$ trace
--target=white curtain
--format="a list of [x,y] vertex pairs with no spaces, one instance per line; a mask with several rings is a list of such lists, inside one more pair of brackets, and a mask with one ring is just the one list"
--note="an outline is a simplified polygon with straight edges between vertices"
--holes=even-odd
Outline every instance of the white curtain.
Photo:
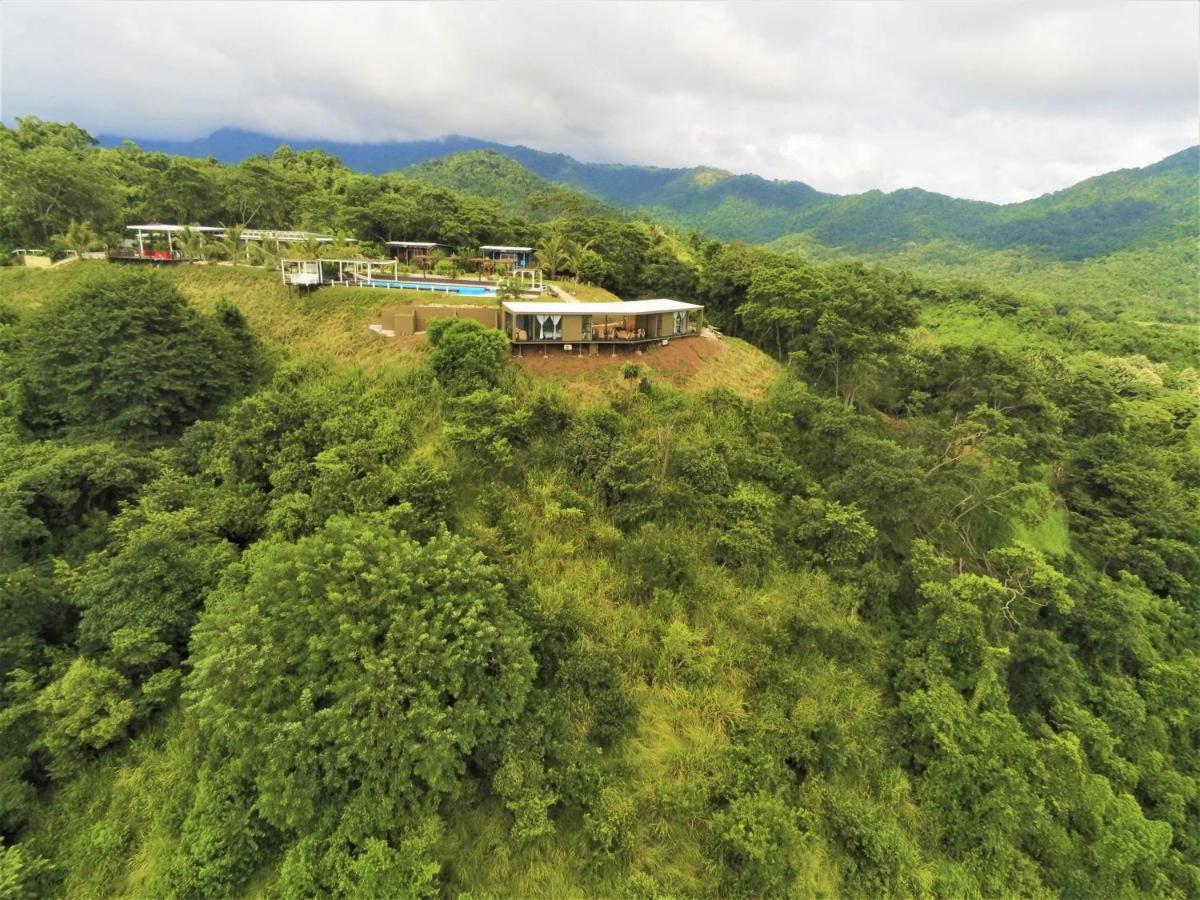
[[536,316],[538,336],[538,340],[560,340],[562,336],[561,324],[562,318],[560,315],[539,315]]

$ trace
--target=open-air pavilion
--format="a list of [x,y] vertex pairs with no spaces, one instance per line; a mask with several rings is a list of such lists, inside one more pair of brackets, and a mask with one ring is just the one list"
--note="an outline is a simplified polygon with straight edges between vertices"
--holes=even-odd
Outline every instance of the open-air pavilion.
[[[127,225],[125,230],[133,232],[135,236],[129,243],[136,241],[136,249],[132,246],[111,249],[108,254],[111,259],[159,262],[181,261],[183,257],[176,245],[182,232],[199,233],[216,238],[224,237],[227,233],[226,227],[157,223]],[[308,241],[324,244],[334,242],[334,238],[328,235],[306,231],[244,228],[238,233],[242,242],[261,241],[272,241],[276,243],[298,243]],[[161,249],[164,242],[167,249]]]
[[[195,232],[214,235],[223,234],[224,228],[209,226],[169,224],[162,223],[128,225],[125,230],[134,232],[137,245],[136,250],[131,246],[127,247],[109,249],[108,256],[114,259],[141,260],[155,262],[180,261],[183,255],[176,249],[174,239],[181,232]],[[155,245],[165,241],[167,250],[156,249]]]

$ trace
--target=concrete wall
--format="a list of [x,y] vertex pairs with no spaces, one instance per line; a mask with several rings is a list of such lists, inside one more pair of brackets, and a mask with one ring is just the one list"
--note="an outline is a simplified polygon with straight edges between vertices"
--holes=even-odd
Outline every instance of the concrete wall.
[[503,312],[500,308],[474,307],[444,307],[418,306],[412,308],[416,320],[415,327],[416,332],[425,331],[429,323],[435,320],[443,318],[463,318],[470,319],[490,328],[502,329]]
[[406,337],[426,330],[430,322],[442,318],[468,318],[490,328],[502,328],[503,312],[500,308],[475,307],[426,306],[402,306],[383,310],[380,321],[384,329],[393,331],[397,337]]

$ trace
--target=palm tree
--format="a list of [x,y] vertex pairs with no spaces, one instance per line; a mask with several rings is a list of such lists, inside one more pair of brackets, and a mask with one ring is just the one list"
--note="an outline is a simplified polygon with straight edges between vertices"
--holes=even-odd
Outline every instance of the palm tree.
[[572,242],[568,248],[566,261],[567,267],[573,274],[574,280],[578,283],[581,279],[581,273],[587,261],[595,240],[592,239],[583,244]]
[[98,244],[99,239],[91,223],[86,221],[81,222],[70,220],[66,233],[62,237],[62,244],[81,259],[83,254],[93,249]]
[[266,268],[275,266],[279,259],[279,246],[277,241],[269,241],[265,239],[259,242],[247,242],[246,248],[248,258],[251,264]]
[[185,258],[193,261],[204,258],[204,252],[206,241],[203,233],[190,227],[185,227],[176,235],[176,240]]
[[313,260],[320,258],[322,244],[311,237],[307,237],[301,240],[289,243],[286,254],[289,258],[293,258]]
[[320,255],[325,258],[345,258],[347,246],[350,238],[350,233],[342,230],[335,230],[329,233],[332,239],[330,242],[322,244]]
[[245,251],[242,235],[245,229],[244,225],[234,225],[232,226],[224,226],[224,234],[219,242],[226,256],[235,267]]
[[569,255],[569,241],[563,234],[556,232],[543,238],[538,244],[536,250],[536,257],[540,266],[547,271],[551,279],[555,278],[559,269],[567,263]]

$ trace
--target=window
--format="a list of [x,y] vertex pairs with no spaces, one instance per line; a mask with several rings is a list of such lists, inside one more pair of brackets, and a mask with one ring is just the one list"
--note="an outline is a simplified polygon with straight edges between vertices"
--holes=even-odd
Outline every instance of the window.
[[687,311],[676,311],[674,314],[674,334],[684,334],[687,328]]
[[581,317],[581,340],[586,341],[590,341],[592,338],[592,315],[585,315]]
[[535,334],[537,340],[549,341],[562,339],[562,315],[552,315],[540,314],[535,316]]

